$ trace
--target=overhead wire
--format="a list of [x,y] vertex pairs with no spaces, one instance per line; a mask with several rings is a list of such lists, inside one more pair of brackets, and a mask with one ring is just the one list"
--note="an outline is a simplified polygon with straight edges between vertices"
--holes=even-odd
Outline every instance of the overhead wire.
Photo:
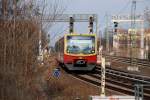
[[119,14],[125,11],[130,4],[132,2],[129,0],[126,4],[117,14]]
[[[144,0],[143,3],[145,7],[149,7],[150,9],[150,4],[149,6],[150,2],[150,0]],[[149,3],[148,4],[148,2],[149,2]]]
[[57,37],[55,36],[60,36],[62,34],[69,29],[67,28],[69,27],[66,28],[60,32],[58,32],[51,38],[54,39]]

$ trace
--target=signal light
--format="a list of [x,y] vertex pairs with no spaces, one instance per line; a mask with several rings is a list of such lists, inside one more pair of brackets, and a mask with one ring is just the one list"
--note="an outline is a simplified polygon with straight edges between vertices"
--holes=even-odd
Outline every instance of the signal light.
[[116,34],[117,30],[117,29],[115,29],[114,31]]
[[93,22],[94,20],[92,16],[90,16],[89,19],[89,32],[92,33],[93,33]]
[[70,17],[70,23],[73,23],[74,21],[73,17]]
[[69,28],[69,32],[72,33],[73,33],[74,20],[73,17],[70,17],[70,23],[68,24],[70,24]]
[[114,27],[118,27],[118,22],[114,22]]
[[114,32],[116,35],[117,32],[118,22],[114,22]]
[[93,25],[93,21],[94,21],[93,17],[89,17],[89,23],[92,27]]

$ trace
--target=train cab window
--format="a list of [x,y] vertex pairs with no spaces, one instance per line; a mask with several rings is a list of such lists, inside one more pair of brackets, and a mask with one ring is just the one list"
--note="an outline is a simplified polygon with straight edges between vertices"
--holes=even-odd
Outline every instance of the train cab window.
[[67,53],[72,54],[94,54],[95,52],[95,36],[68,36],[66,42],[67,40],[66,46],[67,44]]

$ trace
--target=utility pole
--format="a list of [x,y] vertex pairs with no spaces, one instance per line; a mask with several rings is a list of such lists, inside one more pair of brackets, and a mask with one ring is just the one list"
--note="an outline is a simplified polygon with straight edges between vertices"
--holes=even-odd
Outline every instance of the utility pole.
[[[107,48],[106,53],[110,56],[110,41],[109,38],[110,40],[109,30],[108,32],[109,28],[108,18],[108,14],[106,14],[106,50]],[[111,57],[109,57],[106,62],[106,65],[110,66],[111,64],[110,58]]]
[[130,63],[132,67],[133,65],[133,51],[132,53],[134,43],[133,39],[133,35],[135,35],[135,18],[136,4],[136,0],[132,0],[131,11],[131,27],[130,40],[130,59],[131,63]]
[[141,24],[141,49],[144,49],[144,21],[142,21]]
[[[131,15],[131,28],[134,29],[135,29],[135,23],[136,11],[136,0],[132,0]],[[135,34],[135,31],[132,31],[132,34]]]
[[109,45],[109,38],[108,25],[108,14],[106,14],[106,44],[107,52],[109,53],[110,50]]

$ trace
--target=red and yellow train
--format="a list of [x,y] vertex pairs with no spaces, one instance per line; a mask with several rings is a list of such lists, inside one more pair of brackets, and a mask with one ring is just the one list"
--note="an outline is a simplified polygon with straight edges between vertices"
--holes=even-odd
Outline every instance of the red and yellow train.
[[93,70],[96,66],[97,62],[97,50],[98,52],[97,46],[97,38],[95,34],[65,34],[65,36],[58,41],[56,42],[55,47],[56,50],[58,55],[57,56],[57,60],[61,63],[63,63],[65,67],[69,70],[80,70],[89,71]]

